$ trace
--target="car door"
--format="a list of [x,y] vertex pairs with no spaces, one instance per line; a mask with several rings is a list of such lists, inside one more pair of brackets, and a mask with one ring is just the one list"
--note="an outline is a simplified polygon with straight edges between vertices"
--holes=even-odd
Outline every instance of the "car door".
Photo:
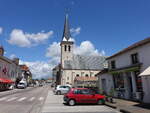
[[64,86],[60,86],[58,90],[62,91],[61,92],[61,94],[64,94]]
[[80,89],[76,89],[75,91],[74,89],[74,97],[77,103],[84,103],[84,101],[83,101],[84,99],[84,95],[82,94]]
[[63,94],[65,94],[69,91],[69,87],[67,86],[63,86]]
[[90,89],[85,89],[83,90],[82,91],[82,96],[83,94],[82,102],[85,103],[94,103],[98,100],[96,100],[95,95]]
[[89,94],[87,95],[88,97],[87,96],[88,100],[88,103],[97,103],[97,100],[95,92],[89,89]]

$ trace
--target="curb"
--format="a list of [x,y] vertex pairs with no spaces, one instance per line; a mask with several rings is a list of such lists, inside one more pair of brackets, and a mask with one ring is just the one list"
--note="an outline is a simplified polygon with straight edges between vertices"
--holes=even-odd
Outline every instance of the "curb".
[[121,109],[120,109],[120,112],[125,113],[133,113],[128,111],[127,110]]
[[105,105],[112,108],[117,109],[117,107],[113,105],[106,103],[105,104]]

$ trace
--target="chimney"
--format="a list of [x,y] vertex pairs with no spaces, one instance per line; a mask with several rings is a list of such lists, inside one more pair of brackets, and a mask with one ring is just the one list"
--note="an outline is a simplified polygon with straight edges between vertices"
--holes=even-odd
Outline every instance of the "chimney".
[[3,56],[4,54],[4,50],[3,46],[0,46],[0,56]]

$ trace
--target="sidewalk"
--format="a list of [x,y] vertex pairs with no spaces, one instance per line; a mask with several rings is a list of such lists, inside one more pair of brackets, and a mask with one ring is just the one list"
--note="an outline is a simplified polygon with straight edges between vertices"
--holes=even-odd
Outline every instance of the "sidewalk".
[[13,94],[21,92],[30,90],[34,88],[37,88],[35,87],[28,87],[25,89],[16,89],[4,91],[0,92],[0,98],[4,96]]
[[63,104],[63,95],[54,95],[52,91],[50,90],[48,93],[48,94],[42,109],[41,112],[42,113],[121,113],[115,109],[113,109],[110,107],[103,105],[84,105],[68,106]]
[[114,99],[115,103],[112,103],[106,102],[106,105],[110,107],[115,108],[119,110],[124,113],[150,113],[150,104],[145,104],[137,102],[130,101],[121,99]]

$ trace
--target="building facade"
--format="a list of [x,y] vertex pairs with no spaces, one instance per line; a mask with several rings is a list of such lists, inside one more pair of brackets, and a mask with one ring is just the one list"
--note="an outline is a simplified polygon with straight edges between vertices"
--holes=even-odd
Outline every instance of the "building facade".
[[61,73],[60,75],[61,71],[61,65],[60,64],[58,65],[57,66],[53,68],[52,73],[52,82],[53,86],[56,86],[61,84]]
[[0,90],[5,90],[9,88],[11,84],[12,85],[15,85],[16,81],[16,78],[21,75],[21,73],[19,65],[19,59],[17,58],[12,59],[14,60],[8,59],[8,58],[4,56],[4,50],[2,46],[0,48]]
[[[106,87],[110,87],[114,89],[114,96],[126,99],[136,100],[140,100],[147,103],[147,102],[150,103],[150,97],[149,99],[150,91],[150,82],[146,82],[150,80],[150,76],[139,76],[140,74],[141,73],[150,66],[150,57],[149,59],[150,51],[150,38],[147,38],[130,46],[115,54],[107,58],[109,66],[108,72],[103,73],[99,74],[99,82],[101,89],[105,89],[105,87],[101,87],[106,85],[103,84],[107,84]],[[111,83],[109,82],[108,81],[112,81]]]

